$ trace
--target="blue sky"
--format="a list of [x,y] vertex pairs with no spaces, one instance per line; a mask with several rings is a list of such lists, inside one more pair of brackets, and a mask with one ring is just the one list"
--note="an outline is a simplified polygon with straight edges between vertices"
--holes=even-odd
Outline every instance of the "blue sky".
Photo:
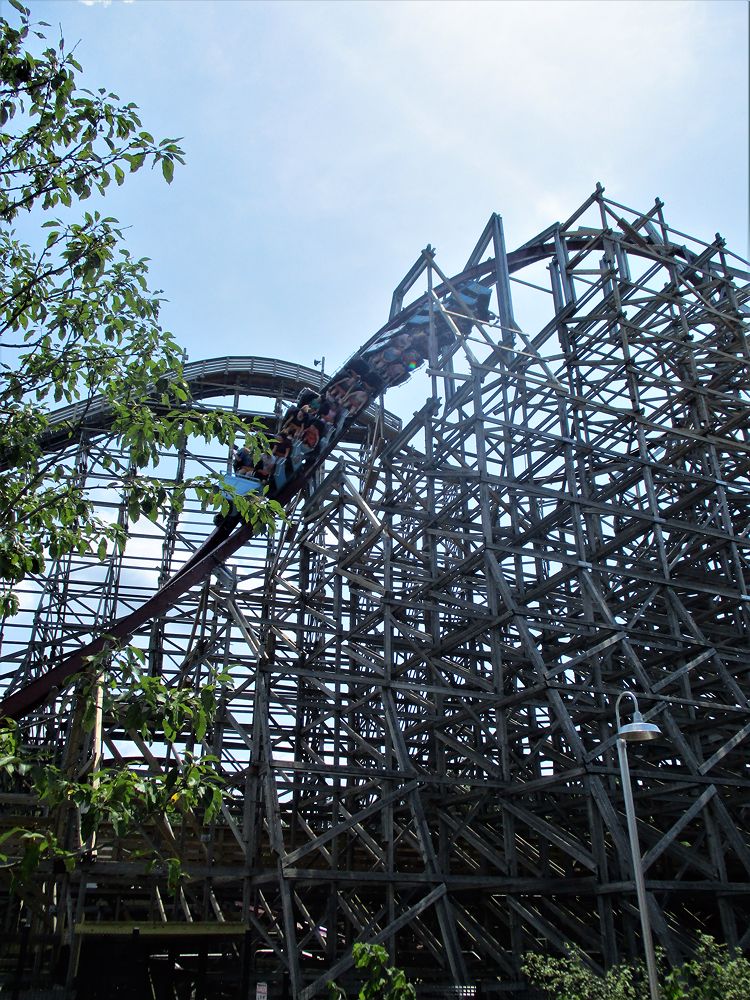
[[668,221],[683,232],[710,240],[718,230],[741,256],[748,251],[748,6],[739,0],[567,2],[267,2],[183,0],[39,0],[31,10],[77,47],[86,86],[106,86],[140,106],[145,126],[157,136],[183,136],[188,159],[168,188],[158,176],[136,175],[106,200],[107,210],[127,226],[132,251],[151,258],[152,283],[168,296],[162,319],[187,348],[191,359],[256,353],[307,363],[325,353],[331,371],[385,322],[393,288],[428,242],[438,248],[438,262],[448,274],[460,269],[493,210],[503,215],[509,250],[574,211],[600,180],[611,198],[646,210],[661,196]]

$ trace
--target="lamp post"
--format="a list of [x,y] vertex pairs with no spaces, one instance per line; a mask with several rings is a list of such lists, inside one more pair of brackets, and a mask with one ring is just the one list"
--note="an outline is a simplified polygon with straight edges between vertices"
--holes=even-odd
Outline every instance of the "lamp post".
[[[637,742],[653,740],[662,735],[656,724],[645,722],[638,708],[638,703],[634,693],[625,690],[618,697],[615,705],[617,728],[617,746],[634,876],[646,962],[651,1000],[660,1000],[656,963],[648,909],[632,791],[626,746],[627,742]],[[625,726],[620,723],[620,703],[625,696],[631,698],[634,706],[633,721]]]

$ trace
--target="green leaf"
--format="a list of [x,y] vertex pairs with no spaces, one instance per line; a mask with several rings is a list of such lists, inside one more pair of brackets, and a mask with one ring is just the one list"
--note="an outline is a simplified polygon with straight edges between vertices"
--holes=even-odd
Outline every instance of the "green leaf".
[[180,886],[183,875],[181,861],[177,858],[167,858],[168,882],[169,889],[176,893]]
[[125,154],[124,159],[129,163],[131,172],[136,172],[143,164],[145,160],[145,156],[144,152],[139,154]]
[[166,157],[161,160],[163,175],[168,184],[172,183],[174,171],[174,164],[172,160]]

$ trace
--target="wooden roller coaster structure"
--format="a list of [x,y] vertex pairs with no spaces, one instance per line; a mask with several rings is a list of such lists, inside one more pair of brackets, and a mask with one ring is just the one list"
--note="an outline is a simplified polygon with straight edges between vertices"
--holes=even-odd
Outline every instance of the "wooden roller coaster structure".
[[[750,412],[747,329],[750,271],[718,238],[707,244],[670,228],[659,200],[645,213],[614,203],[599,186],[575,213],[507,253],[500,218],[493,215],[460,274],[447,278],[428,247],[394,292],[388,323],[331,378],[273,359],[219,359],[189,367],[194,396],[239,407],[242,394],[275,398],[276,453],[245,473],[287,506],[290,521],[278,538],[259,538],[233,514],[213,530],[197,509],[141,538],[132,530],[133,561],[99,570],[82,558],[59,566],[25,598],[35,609],[5,629],[1,663],[8,672],[3,712],[33,726],[37,741],[63,747],[73,692],[63,686],[111,636],[141,644],[153,672],[198,685],[216,666],[231,665],[236,682],[203,749],[217,756],[228,787],[222,818],[204,831],[186,825],[177,840],[188,880],[173,899],[164,873],[108,848],[65,879],[46,878],[55,906],[34,912],[28,948],[40,980],[64,937],[84,996],[95,998],[104,965],[121,977],[122,995],[180,996],[188,979],[208,996],[245,998],[264,982],[271,997],[322,997],[331,978],[352,982],[351,942],[381,942],[427,996],[526,996],[519,963],[525,950],[579,948],[599,968],[640,954],[640,930],[615,748],[614,701],[629,688],[665,735],[630,754],[650,917],[658,942],[674,961],[689,953],[701,930],[743,948],[750,946],[749,644]],[[102,735],[103,750],[116,764],[157,768],[185,751],[179,741],[154,758],[114,724]],[[427,368],[428,399],[404,426],[384,410],[382,398],[423,362]],[[50,437],[50,445],[95,471],[108,417],[90,406],[77,440]],[[189,451],[174,456],[177,479],[192,461],[235,484],[226,461]],[[6,825],[39,808],[6,792]],[[5,926],[21,966],[16,911],[8,900]]]

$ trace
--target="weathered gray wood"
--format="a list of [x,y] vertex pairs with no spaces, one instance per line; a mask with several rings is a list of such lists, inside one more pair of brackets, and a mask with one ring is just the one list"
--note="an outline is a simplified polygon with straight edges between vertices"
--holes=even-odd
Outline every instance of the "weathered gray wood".
[[[398,964],[433,975],[436,986],[483,981],[490,991],[520,983],[519,956],[531,947],[577,945],[600,967],[640,954],[639,932],[615,747],[614,701],[625,688],[635,690],[646,718],[660,726],[664,739],[628,748],[652,921],[670,955],[683,958],[696,924],[718,929],[728,941],[748,943],[750,850],[746,834],[750,608],[747,566],[750,519],[748,276],[718,239],[705,244],[669,229],[660,202],[641,213],[616,204],[599,187],[572,216],[506,254],[500,219],[492,216],[461,275],[447,277],[430,248],[396,291],[396,303],[410,286],[430,324],[430,358],[413,382],[431,396],[403,429],[377,404],[290,513],[291,521],[276,538],[252,540],[209,585],[187,595],[140,636],[152,665],[176,684],[200,684],[224,664],[236,679],[206,746],[218,756],[228,792],[223,816],[206,831],[174,827],[170,842],[183,853],[185,906],[161,903],[165,924],[243,913],[250,959],[290,973],[292,993],[311,997],[348,964],[354,939],[382,940]],[[137,571],[165,572],[201,543],[204,522],[194,510],[153,529],[153,555],[109,558],[105,584],[86,556],[52,566],[23,650],[5,660],[8,672],[29,680],[121,602],[135,608],[149,595]],[[156,913],[164,874],[127,857],[121,844],[69,878],[87,921],[114,904]],[[278,419],[302,386],[299,365],[207,362],[196,386],[241,405],[243,371],[270,397]],[[473,325],[459,304],[444,313],[445,296],[471,278],[493,288],[491,321]],[[92,427],[71,458],[101,483],[112,440]],[[113,719],[102,736],[116,766],[127,766],[134,747]],[[67,705],[61,695],[58,716],[46,715],[34,735],[62,746]],[[177,460],[224,467],[186,444]],[[29,811],[27,800],[8,797],[3,810]],[[147,766],[166,766],[167,753],[154,748]],[[438,353],[438,331],[455,339]],[[154,847],[168,834],[144,830]],[[53,918],[38,904],[40,927]]]

